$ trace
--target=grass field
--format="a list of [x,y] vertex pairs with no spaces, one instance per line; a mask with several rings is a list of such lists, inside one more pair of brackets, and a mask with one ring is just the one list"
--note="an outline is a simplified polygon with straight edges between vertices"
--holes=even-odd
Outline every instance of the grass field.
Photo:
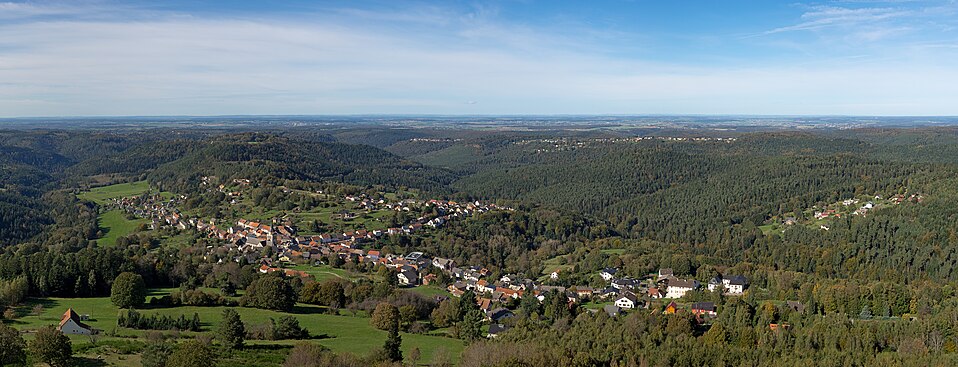
[[344,279],[352,281],[365,277],[365,275],[352,273],[343,269],[339,269],[326,265],[315,266],[309,265],[298,265],[289,268],[296,270],[305,272],[313,276],[318,281],[322,281],[334,278]]
[[149,184],[145,181],[138,181],[138,182],[118,184],[94,188],[89,191],[84,192],[77,195],[78,199],[94,202],[98,204],[103,204],[108,203],[110,199],[138,195],[149,191]]
[[543,262],[544,267],[542,271],[542,275],[549,276],[553,271],[558,270],[563,271],[574,268],[574,266],[570,264],[564,264],[566,255],[561,255],[549,259]]
[[98,218],[98,224],[104,232],[104,236],[97,240],[98,245],[103,246],[114,246],[117,238],[128,235],[134,232],[140,224],[148,223],[145,219],[138,219],[130,220],[126,218],[123,212],[119,210],[112,210],[102,214]]
[[[367,317],[328,315],[325,309],[317,306],[299,304],[291,313],[245,308],[235,308],[247,326],[265,323],[268,319],[291,315],[297,318],[302,326],[315,336],[312,342],[319,343],[337,352],[347,352],[362,355],[382,346],[386,338],[386,332],[371,327]],[[108,297],[97,298],[52,298],[32,299],[16,311],[23,317],[8,323],[19,330],[35,330],[43,326],[56,324],[67,308],[73,308],[77,313],[90,315],[92,319],[86,323],[103,331],[99,343],[108,343],[115,340],[143,340],[145,331],[115,327],[119,310],[111,303]],[[402,338],[402,349],[406,355],[414,348],[419,348],[422,353],[421,363],[429,363],[438,350],[444,349],[453,360],[457,360],[464,346],[462,341],[444,337],[403,333]],[[139,311],[145,315],[158,314],[177,316],[184,314],[191,318],[193,313],[198,313],[203,325],[203,332],[215,331],[219,324],[224,307],[184,307],[146,309]],[[293,345],[298,341],[246,341],[252,351],[258,349],[269,350]],[[88,337],[71,335],[76,348],[80,348],[90,342]],[[35,305],[42,305],[42,312],[38,315],[30,314]],[[195,333],[182,333],[183,338],[191,338]],[[25,338],[30,339],[32,334],[26,333]],[[158,290],[157,295],[167,290]]]
[[417,286],[419,287],[410,288],[409,291],[415,292],[428,297],[440,296],[451,297],[451,294],[445,289],[433,286]]

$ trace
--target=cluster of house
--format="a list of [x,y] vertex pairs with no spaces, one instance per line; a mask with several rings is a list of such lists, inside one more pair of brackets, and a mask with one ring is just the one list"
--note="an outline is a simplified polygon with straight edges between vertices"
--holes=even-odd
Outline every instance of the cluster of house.
[[[858,199],[846,199],[840,202],[843,207],[855,206],[859,206],[850,214],[860,216],[865,216],[879,205],[876,201],[883,200],[880,195],[876,195],[873,200],[869,200],[863,204],[859,205],[861,201]],[[895,195],[888,199],[887,201],[893,204],[900,204],[906,201],[920,203],[924,201],[924,196],[918,193],[914,193],[908,196],[901,194]],[[841,218],[846,214],[836,209],[829,209],[827,208],[813,213],[814,218],[819,220],[831,218]],[[790,217],[784,220],[785,225],[789,225],[797,223],[796,218]],[[827,226],[822,225],[821,228],[827,230]]]
[[[605,269],[600,272],[600,276],[610,282],[610,286],[598,294],[599,297],[605,299],[614,294],[614,304],[604,306],[604,310],[612,316],[617,315],[623,310],[648,307],[647,300],[665,298],[680,298],[690,291],[701,288],[701,284],[695,279],[683,279],[675,276],[673,270],[669,268],[664,268],[659,270],[653,281],[652,275],[643,281],[629,278],[616,278],[617,269]],[[729,295],[742,295],[748,286],[748,281],[744,276],[738,275],[713,277],[706,285],[706,289],[713,292],[719,291]],[[701,303],[692,305],[692,312],[699,316],[704,315],[714,315],[715,309],[713,304]],[[674,301],[665,310],[669,313],[669,307],[675,308]],[[705,311],[711,309],[710,313]],[[639,295],[644,293],[644,297]]]
[[415,233],[426,227],[437,228],[452,220],[471,216],[493,210],[513,210],[490,203],[434,200],[422,201],[407,199],[392,204],[381,200],[375,202],[364,196],[346,196],[344,200],[377,205],[392,210],[409,211],[412,204],[427,208],[426,212],[438,214],[419,217],[404,226],[379,230],[358,230],[339,233],[326,233],[310,236],[299,236],[291,223],[266,223],[240,219],[233,224],[225,224],[215,219],[186,218],[176,208],[177,199],[166,199],[159,195],[151,195],[143,197],[120,198],[113,201],[116,206],[139,217],[152,219],[151,227],[155,229],[165,226],[170,226],[182,229],[192,228],[224,242],[224,246],[208,246],[209,252],[236,250],[235,262],[244,257],[251,261],[261,261],[260,271],[264,273],[282,271],[292,276],[302,276],[306,274],[274,266],[269,258],[258,259],[264,248],[270,248],[278,254],[278,260],[286,262],[317,260],[336,255],[342,259],[360,262],[372,262],[400,269],[400,273],[410,277],[400,283],[412,285],[428,280],[413,276],[409,269],[418,269],[419,265],[414,253],[406,256],[388,255],[382,256],[379,251],[359,249],[361,244],[374,241],[380,237]]
[[690,142],[703,142],[710,141],[731,143],[738,139],[731,137],[683,137],[653,136],[636,136],[634,137],[606,138],[594,138],[590,139],[572,138],[555,138],[533,139],[521,140],[513,143],[517,145],[542,144],[548,144],[552,146],[547,149],[536,149],[537,153],[573,150],[596,145],[602,145],[628,143],[632,143],[644,141],[651,141]]
[[[599,274],[609,285],[601,289],[585,286],[564,287],[547,285],[513,274],[504,274],[496,280],[488,269],[477,266],[459,266],[454,260],[437,257],[430,259],[421,252],[414,252],[385,264],[397,269],[398,284],[407,286],[426,285],[435,280],[435,275],[428,271],[430,267],[437,268],[454,280],[446,289],[454,296],[461,297],[467,290],[476,293],[476,302],[491,323],[489,336],[494,337],[500,332],[508,329],[507,325],[501,323],[502,319],[514,316],[513,312],[500,306],[530,293],[543,302],[548,293],[555,291],[564,294],[570,303],[577,303],[587,299],[612,301],[602,309],[612,316],[618,316],[624,309],[647,308],[649,299],[668,298],[681,298],[689,291],[700,288],[701,284],[693,279],[683,279],[676,277],[671,269],[660,269],[658,273],[642,280],[626,277],[618,277],[619,270],[611,268],[602,269]],[[740,275],[714,277],[705,286],[710,291],[720,291],[730,295],[741,295],[748,287],[747,279]],[[698,316],[715,315],[715,305],[705,302],[692,304],[692,312]],[[556,270],[549,277],[556,278],[560,270]]]

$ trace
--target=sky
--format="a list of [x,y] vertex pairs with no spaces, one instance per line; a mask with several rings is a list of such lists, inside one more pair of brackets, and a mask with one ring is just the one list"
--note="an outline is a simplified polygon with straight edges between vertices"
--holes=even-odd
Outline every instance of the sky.
[[0,2],[0,117],[77,116],[413,114],[735,114],[772,115],[958,115],[958,0],[706,1],[341,1],[130,1],[88,0]]

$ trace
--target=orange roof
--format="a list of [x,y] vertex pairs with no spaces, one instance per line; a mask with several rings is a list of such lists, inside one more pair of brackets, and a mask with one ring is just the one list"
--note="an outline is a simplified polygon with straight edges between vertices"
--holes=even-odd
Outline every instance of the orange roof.
[[79,326],[86,329],[93,329],[81,322],[79,316],[72,308],[68,308],[68,309],[62,316],[59,325],[58,329],[63,327],[67,321],[72,320]]

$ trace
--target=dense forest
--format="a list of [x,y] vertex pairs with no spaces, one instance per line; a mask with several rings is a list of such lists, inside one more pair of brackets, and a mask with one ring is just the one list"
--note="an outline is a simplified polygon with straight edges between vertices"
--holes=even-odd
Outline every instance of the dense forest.
[[[147,288],[176,290],[153,299],[146,308],[195,307],[234,307],[291,312],[304,304],[368,315],[394,344],[399,333],[447,333],[468,343],[458,363],[464,366],[591,366],[952,365],[958,362],[958,160],[958,129],[944,128],[799,132],[702,133],[636,137],[624,131],[544,129],[529,131],[334,126],[322,129],[280,128],[251,131],[157,128],[116,130],[0,131],[0,310],[47,297],[108,297],[120,273],[135,273]],[[719,314],[706,323],[689,313],[631,312],[616,318],[569,301],[558,291],[542,291],[542,300],[527,295],[501,304],[517,313],[501,336],[480,342],[482,318],[465,298],[432,298],[400,288],[392,269],[351,258],[323,257],[319,262],[360,279],[315,281],[265,272],[281,255],[267,247],[253,257],[238,255],[236,248],[208,251],[218,243],[206,233],[183,229],[150,229],[144,219],[131,234],[104,245],[102,215],[116,207],[79,198],[77,194],[109,184],[140,182],[196,216],[220,217],[231,202],[224,188],[248,179],[245,199],[258,213],[318,210],[329,204],[317,194],[398,200],[407,198],[494,202],[509,210],[481,212],[422,233],[383,237],[361,247],[397,256],[415,251],[483,268],[490,280],[509,274],[544,280],[553,268],[564,268],[561,276],[544,281],[552,287],[607,286],[596,274],[604,268],[619,268],[620,275],[642,278],[664,267],[703,284],[723,273],[748,277],[751,289],[737,298],[697,289],[678,300],[683,303],[714,302]],[[118,324],[132,329],[205,331],[198,317],[133,313]],[[309,336],[291,319],[272,320],[245,334],[253,339],[279,340],[277,328],[296,330],[294,340]],[[878,208],[863,215],[818,216],[844,202],[875,202]],[[381,217],[385,227],[399,227],[439,209],[417,209]],[[383,359],[321,353],[329,364],[396,362],[396,355]],[[317,233],[327,228],[319,220],[294,222],[286,218],[259,218]],[[443,287],[456,282],[441,271],[427,271]],[[170,352],[173,344],[149,344]]]

